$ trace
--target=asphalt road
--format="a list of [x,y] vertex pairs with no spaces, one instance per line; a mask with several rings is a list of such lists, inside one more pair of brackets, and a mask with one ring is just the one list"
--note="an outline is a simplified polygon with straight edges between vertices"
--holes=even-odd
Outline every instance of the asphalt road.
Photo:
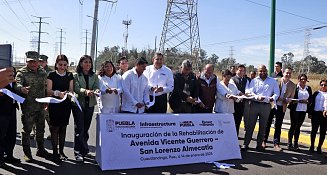
[[[247,174],[251,175],[258,174],[262,175],[279,174],[279,175],[286,174],[326,174],[327,170],[327,159],[324,158],[324,155],[315,154],[309,154],[308,147],[305,143],[301,145],[302,152],[294,152],[285,150],[282,152],[274,152],[272,143],[268,143],[268,147],[265,153],[255,151],[255,141],[252,141],[250,145],[251,149],[247,152],[242,152],[243,159],[239,160],[232,160],[224,161],[224,163],[228,163],[235,164],[235,167],[228,169],[219,169],[212,164],[204,163],[184,165],[161,167],[137,169],[113,171],[102,171],[94,160],[95,152],[95,127],[96,121],[94,116],[90,130],[90,138],[89,142],[90,146],[90,150],[93,156],[86,159],[85,163],[79,163],[74,160],[73,149],[73,120],[72,116],[67,131],[67,135],[65,152],[69,159],[68,161],[60,163],[59,165],[55,164],[49,160],[35,156],[33,157],[36,159],[35,163],[27,163],[23,161],[19,164],[11,165],[9,163],[5,169],[0,169],[0,174],[24,174],[43,175],[56,173],[57,174],[81,175],[82,174],[102,174],[119,175],[123,174],[138,175],[157,175],[168,174],[172,175],[179,174],[199,174],[203,175],[210,174]],[[17,134],[17,142],[14,155],[18,158],[23,158],[23,151],[20,143],[21,139],[20,134]],[[49,140],[45,141],[47,150],[51,153],[51,144]],[[18,116],[18,132],[20,132],[22,127],[19,114]],[[32,141],[32,150],[34,156],[37,148],[34,141]],[[243,132],[240,132],[240,138],[239,143],[243,144]],[[45,137],[49,134],[48,127],[46,127],[46,132]],[[286,143],[286,139],[282,139],[282,143]],[[282,144],[282,148],[286,148],[286,144]],[[287,131],[287,125],[282,127]],[[302,132],[302,134],[307,136],[307,132]],[[256,132],[253,136],[256,137]]]

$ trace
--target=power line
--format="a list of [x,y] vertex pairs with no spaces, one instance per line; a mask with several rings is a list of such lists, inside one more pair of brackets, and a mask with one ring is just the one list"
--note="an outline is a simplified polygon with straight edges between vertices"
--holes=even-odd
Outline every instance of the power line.
[[[202,46],[205,46],[220,45],[230,43],[243,41],[247,41],[259,39],[269,37],[270,35],[271,34],[267,34],[263,35],[253,36],[252,37],[237,39],[233,40],[225,41],[214,43],[206,44]],[[276,33],[276,35],[280,36],[283,35],[287,35],[297,33],[303,32],[304,31],[308,28],[312,28],[318,25],[312,25],[310,26],[302,27],[294,29],[288,30],[289,31],[284,31]]]
[[38,16],[38,14],[31,2],[32,1],[28,0],[29,3],[32,9],[37,16]]
[[27,26],[23,23],[21,19],[17,14],[11,7],[7,1],[8,0],[4,0],[4,2],[6,5],[12,12],[17,18],[19,21],[24,27],[28,32],[30,31]]
[[27,41],[21,39],[10,33],[6,31],[1,28],[0,29],[1,30],[9,35],[14,38],[20,41],[25,42]]
[[[19,3],[24,12],[28,18],[31,23],[32,20],[27,12],[22,4],[20,0],[18,0]],[[33,23],[32,23],[35,28],[37,29],[37,26]]]
[[[323,24],[326,24],[326,22],[324,22],[310,18],[295,14],[295,13],[288,12],[284,10],[276,9],[276,11],[278,11],[288,14],[301,18],[309,20]],[[249,0],[243,0],[248,2],[251,3],[261,6],[269,8],[271,8],[270,6],[262,4]]]
[[[112,11],[114,3],[112,3],[111,6],[111,8],[107,19],[105,23],[105,27],[100,36],[103,36],[107,28],[107,26],[109,22],[109,21]],[[100,37],[100,39],[99,43],[101,43],[102,39],[103,38],[105,37]]]
[[21,32],[25,32],[20,28],[19,28],[10,22],[4,17],[1,15],[1,12],[0,15],[1,20],[2,19],[11,26],[17,30]]

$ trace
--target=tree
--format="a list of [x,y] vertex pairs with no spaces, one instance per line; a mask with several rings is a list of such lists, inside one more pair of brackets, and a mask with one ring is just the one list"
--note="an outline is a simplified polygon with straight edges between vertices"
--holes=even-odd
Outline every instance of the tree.
[[229,69],[231,65],[235,65],[236,64],[236,60],[233,58],[225,58],[221,60],[218,65],[218,69],[221,70]]
[[211,54],[210,58],[209,56],[208,59],[208,63],[214,64],[214,65],[218,64],[219,58],[220,57],[215,54]]
[[254,65],[250,65],[246,67],[248,68],[246,69],[248,73],[252,71],[256,71],[256,67],[255,69]]
[[205,61],[207,58],[207,53],[204,49],[200,49],[200,54],[199,58],[201,62],[201,63],[205,62]]
[[282,64],[284,69],[288,67],[292,67],[293,63],[293,60],[294,54],[291,52],[284,54],[283,55],[281,58]]

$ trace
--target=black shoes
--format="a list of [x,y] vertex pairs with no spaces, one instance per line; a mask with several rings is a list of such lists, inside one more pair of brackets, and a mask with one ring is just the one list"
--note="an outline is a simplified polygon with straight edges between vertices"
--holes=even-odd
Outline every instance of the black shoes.
[[44,158],[50,157],[49,156],[50,154],[44,149],[38,149],[36,155],[37,156]]
[[60,163],[62,161],[59,154],[57,153],[58,154],[53,154],[52,157],[52,161],[55,163]]
[[260,152],[264,152],[265,150],[265,148],[261,146],[257,146],[256,149],[256,151]]
[[63,153],[60,153],[60,159],[65,161],[66,160],[69,158]]
[[247,145],[242,145],[241,147],[241,151],[245,151],[249,150],[249,146]]
[[1,161],[0,162],[0,168],[2,168],[6,167],[6,166],[5,162]]
[[289,151],[293,151],[294,149],[294,148],[292,144],[288,144],[287,147]]
[[314,153],[314,147],[312,146],[310,146],[309,151],[310,153]]

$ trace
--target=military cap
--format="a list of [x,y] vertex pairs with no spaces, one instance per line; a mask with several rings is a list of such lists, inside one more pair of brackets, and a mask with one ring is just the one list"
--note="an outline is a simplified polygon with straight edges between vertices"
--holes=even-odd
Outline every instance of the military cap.
[[39,60],[47,61],[48,60],[48,56],[44,55],[40,55],[39,58]]
[[30,60],[38,61],[39,56],[38,52],[34,51],[29,51],[25,53],[26,57],[26,61],[32,61]]

